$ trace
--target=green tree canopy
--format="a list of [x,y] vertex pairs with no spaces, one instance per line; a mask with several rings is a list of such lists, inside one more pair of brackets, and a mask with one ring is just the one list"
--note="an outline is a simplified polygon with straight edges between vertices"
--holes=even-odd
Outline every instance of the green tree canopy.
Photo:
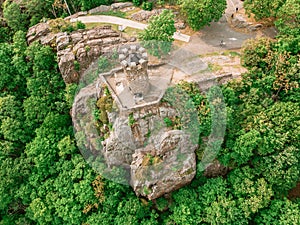
[[198,30],[206,25],[208,25],[210,22],[217,21],[221,18],[226,8],[226,1],[224,0],[200,0],[202,1],[196,0],[181,0],[180,3],[181,10],[187,19],[188,24],[190,25],[192,29],[197,30]]
[[28,24],[27,18],[28,19],[27,15],[21,12],[21,10],[20,5],[14,2],[11,3],[8,1],[7,0],[4,4],[3,14],[6,21],[9,27],[15,32],[19,30],[26,31],[26,28]]
[[285,2],[287,0],[266,0],[262,1],[258,0],[245,0],[244,2],[244,6],[247,11],[253,13],[257,19],[269,18],[271,17],[276,18],[279,11],[282,6]]
[[174,14],[169,10],[164,10],[161,14],[157,16],[153,16],[150,20],[147,28],[140,34],[140,38],[142,41],[142,45],[146,48],[147,48],[150,53],[151,54],[159,57],[168,53],[171,49],[172,42],[174,41],[173,36],[173,35],[176,30],[175,26],[174,25]]

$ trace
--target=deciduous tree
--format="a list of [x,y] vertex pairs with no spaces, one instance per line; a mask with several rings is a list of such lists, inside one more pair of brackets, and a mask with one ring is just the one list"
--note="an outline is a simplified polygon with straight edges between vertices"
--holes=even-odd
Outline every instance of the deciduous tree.
[[140,38],[142,41],[142,45],[153,55],[159,57],[168,53],[171,49],[172,42],[174,41],[173,36],[173,35],[176,30],[174,23],[174,14],[169,10],[164,10],[160,15],[152,17],[147,28],[141,33]]
[[226,8],[226,1],[224,0],[200,0],[202,1],[196,0],[181,0],[180,3],[181,10],[187,19],[188,24],[190,25],[192,29],[197,30],[198,30],[206,25],[208,25],[210,22],[217,21],[221,18]]

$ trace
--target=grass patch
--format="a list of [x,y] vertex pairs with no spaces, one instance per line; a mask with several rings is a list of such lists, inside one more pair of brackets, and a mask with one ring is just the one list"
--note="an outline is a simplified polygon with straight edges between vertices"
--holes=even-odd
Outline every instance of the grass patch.
[[129,27],[126,27],[124,31],[122,32],[125,33],[129,36],[132,36],[137,37],[142,30],[137,29]]
[[212,56],[218,56],[221,54],[218,52],[212,52],[208,53],[199,55],[200,59],[201,58]]
[[114,30],[118,30],[118,25],[114,24],[106,23],[86,23],[86,29],[92,29],[96,27],[106,26],[107,25],[112,26],[110,27]]
[[135,9],[126,12],[125,14],[126,14],[125,18],[130,19],[131,19],[131,15],[141,10],[141,8],[137,7],[133,8]]
[[103,12],[92,14],[95,15],[102,15],[113,16],[122,18],[126,18],[126,13],[121,11],[106,11],[108,12]]
[[[119,31],[118,28],[119,25],[115,24],[105,23],[86,23],[86,29],[92,29],[98,27],[109,25],[114,30]],[[133,37],[138,37],[138,35],[142,30],[137,29],[129,27],[126,27],[124,31],[121,33],[123,33],[128,36],[130,37],[135,36]]]
[[222,55],[226,56],[237,57],[235,56],[241,57],[241,56],[240,52],[234,51],[224,51]]

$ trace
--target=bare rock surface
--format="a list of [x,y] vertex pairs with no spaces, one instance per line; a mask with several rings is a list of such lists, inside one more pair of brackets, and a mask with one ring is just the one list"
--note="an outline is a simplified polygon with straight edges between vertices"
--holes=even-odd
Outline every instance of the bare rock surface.
[[72,110],[72,118],[76,132],[75,136],[81,140],[86,140],[77,142],[82,153],[85,158],[96,157],[101,153],[104,157],[107,168],[119,167],[128,171],[128,181],[131,185],[138,196],[143,196],[149,199],[154,199],[173,191],[191,182],[196,172],[196,159],[195,152],[197,145],[191,142],[191,138],[187,131],[177,130],[166,126],[163,118],[179,116],[177,110],[167,105],[163,104],[148,106],[132,112],[133,122],[129,123],[129,117],[128,113],[111,112],[109,118],[113,125],[108,137],[99,145],[99,138],[93,117],[93,109],[90,105],[91,100],[99,98],[99,88],[102,82],[98,79],[93,83],[86,87],[81,89],[75,99]]
[[119,10],[125,8],[134,6],[133,5],[133,3],[131,2],[121,2],[119,3],[115,3],[111,5],[111,9],[115,10]]
[[79,93],[75,97],[71,113],[72,117],[74,130],[78,139],[82,140],[77,143],[80,150],[85,159],[89,158],[97,152],[97,135],[97,131],[94,125],[93,114],[93,107],[91,107],[90,102],[91,99],[96,99],[99,90],[96,86],[96,82],[81,89]]
[[65,82],[68,83],[76,82],[79,78],[79,75],[77,71],[75,71],[74,64],[75,60],[75,56],[72,52],[72,49],[70,48],[66,48],[68,49],[61,50],[58,54],[59,61],[58,64],[59,68]]
[[105,140],[103,145],[104,147],[103,149],[106,162],[109,166],[109,167],[122,165],[125,167],[129,167],[130,164],[132,160],[132,154],[133,154],[136,147],[134,143],[134,138],[129,125],[128,127],[128,118],[120,117],[116,119],[116,120],[113,127],[113,131],[109,137],[109,138]]
[[233,19],[232,17],[231,22],[232,26],[238,29],[246,29],[251,32],[253,32],[263,28],[263,25],[259,23],[254,23],[249,21],[249,19],[247,15],[243,13],[236,13],[238,14],[233,14]]
[[[59,67],[65,82],[68,83],[78,82],[81,76],[91,63],[99,57],[99,56],[108,52],[118,45],[127,41],[121,38],[118,32],[106,27],[99,27],[89,30],[80,30],[73,32],[70,34],[65,33],[56,39],[57,53],[58,57]],[[78,64],[77,69],[75,66],[76,62]]]
[[87,12],[90,14],[101,13],[110,11],[111,10],[111,6],[103,5],[99,5],[101,6],[92,9]]
[[50,27],[48,23],[40,23],[30,28],[27,34],[27,40],[29,44],[35,41],[39,41],[45,45],[56,46],[59,68],[65,83],[71,83],[78,82],[84,72],[92,62],[96,60],[99,56],[110,52],[120,44],[127,42],[128,41],[122,38],[119,32],[112,30],[110,26],[97,27],[89,30],[78,30],[71,33],[64,32],[54,33],[50,32]]
[[153,142],[144,148],[138,149],[135,152],[133,156],[133,161],[131,164],[131,178],[132,186],[137,195],[146,197],[149,199],[155,199],[165,194],[175,190],[189,183],[195,175],[196,171],[196,158],[194,153],[196,146],[191,143],[189,135],[180,130],[172,130],[153,137]]
[[48,35],[52,32],[50,32],[50,27],[48,23],[39,23],[34,26],[30,27],[28,31],[26,36],[27,38],[28,43],[30,44],[35,41],[41,41],[42,44],[47,44],[45,40],[49,39]]
[[141,21],[148,22],[151,17],[155,15],[159,15],[163,10],[164,9],[155,9],[151,11],[142,10],[135,13],[131,15],[131,19],[133,19],[133,20],[141,22]]
[[232,20],[232,25],[237,28],[245,28],[249,26],[249,22],[248,24],[247,19],[245,15],[241,14],[236,14]]

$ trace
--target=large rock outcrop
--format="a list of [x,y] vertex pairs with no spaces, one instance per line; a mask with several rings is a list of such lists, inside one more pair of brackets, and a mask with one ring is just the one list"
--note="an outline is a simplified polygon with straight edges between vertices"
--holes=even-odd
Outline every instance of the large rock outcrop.
[[132,186],[137,195],[144,196],[150,199],[155,199],[165,194],[180,188],[189,183],[193,178],[196,172],[196,160],[195,153],[196,145],[192,144],[190,140],[190,136],[183,131],[179,130],[171,130],[158,135],[154,137],[152,143],[147,145],[145,148],[137,149],[133,156],[133,160],[131,164],[131,178]]
[[179,188],[191,182],[196,172],[196,161],[195,150],[197,145],[191,141],[191,134],[186,130],[177,130],[176,127],[170,127],[166,125],[165,118],[176,118],[180,115],[179,111],[165,103],[161,103],[126,112],[112,111],[108,114],[109,123],[113,125],[110,132],[99,147],[99,137],[93,116],[93,109],[89,107],[89,102],[94,99],[102,96],[102,91],[97,90],[96,86],[101,87],[99,79],[92,84],[80,90],[75,99],[72,110],[72,117],[79,147],[84,157],[88,159],[92,157],[95,159],[91,164],[92,166],[99,157],[104,159],[106,166],[102,168],[100,172],[107,178],[115,181],[124,180],[124,177],[120,177],[115,173],[106,173],[112,168],[116,167],[121,169],[127,171],[125,175],[128,183],[132,186],[135,192],[139,196],[143,196],[149,199],[154,199]]
[[191,138],[187,131],[178,130],[165,126],[164,118],[170,118],[178,116],[178,112],[173,108],[162,105],[143,108],[130,115],[134,119],[134,123],[130,125],[129,119],[127,115],[118,115],[116,119],[112,121],[114,125],[109,137],[103,143],[103,153],[108,167],[120,166],[130,172],[130,181],[131,185],[138,196],[143,196],[149,199],[154,199],[179,188],[190,182],[193,178],[196,172],[196,159],[195,152],[197,145],[191,142]]
[[110,135],[109,138],[104,141],[103,146],[103,151],[106,162],[109,167],[116,166],[122,166],[128,169],[132,161],[132,155],[137,147],[134,142],[134,138],[129,125],[128,124],[128,118],[124,117],[119,117],[114,121],[113,131]]
[[113,30],[108,26],[104,27],[99,27],[89,30],[79,30],[70,34],[66,33],[59,33],[57,36],[56,41],[58,61],[59,68],[64,79],[65,83],[69,83],[78,82],[81,76],[91,63],[101,55],[111,52],[113,48],[116,48],[116,46],[127,41],[121,37],[119,32]]
[[103,26],[88,30],[78,30],[70,33],[64,32],[54,33],[52,32],[48,23],[40,23],[30,28],[27,34],[27,40],[30,45],[33,41],[38,41],[45,45],[49,45],[52,47],[56,46],[59,68],[65,83],[71,83],[78,82],[84,72],[93,61],[101,55],[109,53],[120,44],[127,42],[127,40],[121,37],[120,33],[114,30],[112,30],[110,26]]
[[49,24],[47,23],[39,23],[34,26],[30,27],[28,31],[26,36],[28,44],[30,44],[35,41],[39,41],[44,45],[51,45],[51,43],[55,43],[56,35],[57,34],[51,33]]

